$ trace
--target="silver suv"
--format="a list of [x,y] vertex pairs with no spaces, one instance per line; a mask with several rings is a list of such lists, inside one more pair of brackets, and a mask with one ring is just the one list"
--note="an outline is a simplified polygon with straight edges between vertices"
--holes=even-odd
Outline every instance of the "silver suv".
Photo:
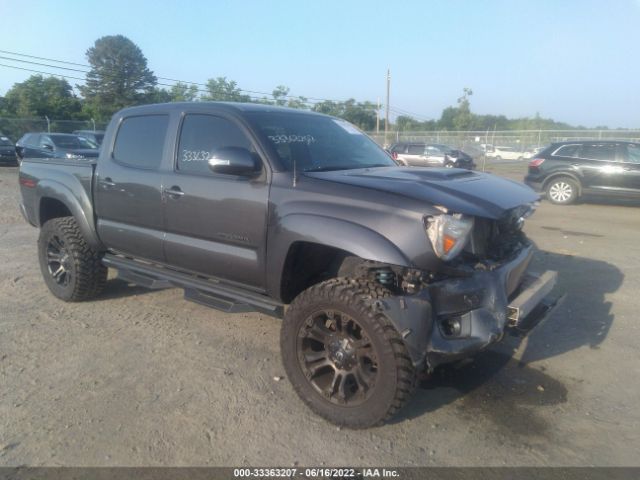
[[394,159],[400,164],[407,166],[424,166],[437,167],[473,169],[474,165],[472,157],[461,151],[446,145],[426,143],[396,143],[390,147],[389,151]]

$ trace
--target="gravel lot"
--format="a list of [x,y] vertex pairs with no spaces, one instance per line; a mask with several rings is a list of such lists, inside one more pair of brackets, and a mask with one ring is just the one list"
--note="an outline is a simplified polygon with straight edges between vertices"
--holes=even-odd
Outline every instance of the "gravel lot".
[[[39,274],[35,244],[38,231],[25,223],[18,210],[17,168],[0,167],[0,465],[268,465],[272,466],[375,465],[640,465],[640,374],[640,348],[637,315],[640,287],[640,203],[592,202],[561,208],[544,202],[525,228],[540,250],[533,267],[560,271],[559,289],[567,293],[566,300],[552,317],[523,341],[511,337],[464,366],[444,368],[422,385],[413,401],[392,424],[365,431],[340,430],[313,415],[296,396],[284,375],[278,348],[279,320],[258,314],[225,314],[183,300],[180,289],[150,292],[112,279],[97,302],[67,305],[49,294]],[[488,170],[521,179],[524,168],[521,164],[490,165]]]

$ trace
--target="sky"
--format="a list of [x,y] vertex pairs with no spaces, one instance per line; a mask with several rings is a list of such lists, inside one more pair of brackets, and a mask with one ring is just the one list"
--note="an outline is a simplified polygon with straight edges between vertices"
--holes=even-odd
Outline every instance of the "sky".
[[[290,87],[290,94],[325,99],[385,102],[387,68],[391,71],[390,105],[394,111],[412,112],[417,119],[438,119],[443,108],[455,104],[464,87],[472,87],[471,108],[475,114],[503,114],[509,117],[541,116],[585,127],[640,128],[640,64],[637,54],[640,43],[640,0],[440,0],[374,1],[234,0],[187,1],[137,0],[64,1],[0,0],[0,50],[86,64],[86,52],[100,36],[124,34],[141,48],[156,76],[204,83],[209,78],[223,76],[236,81],[241,89],[268,92],[278,85]],[[0,66],[0,95],[32,73]],[[0,63],[60,73],[52,69],[0,59]]]

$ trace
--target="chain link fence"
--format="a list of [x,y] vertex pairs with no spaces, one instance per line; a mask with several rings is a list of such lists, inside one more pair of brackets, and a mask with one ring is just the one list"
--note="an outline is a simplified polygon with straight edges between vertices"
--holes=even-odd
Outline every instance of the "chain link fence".
[[76,130],[104,130],[106,127],[106,123],[94,122],[90,120],[86,121],[67,120],[39,118],[22,118],[0,117],[0,134],[8,137],[15,142],[27,132],[44,132],[71,133]]
[[[613,140],[640,141],[640,130],[525,130],[493,131],[397,131],[389,132],[387,136],[387,145],[399,142],[420,142],[445,144],[460,149],[471,150],[467,153],[473,154],[475,149],[480,153],[484,144],[499,146],[511,147],[521,152],[530,151],[535,148],[544,146],[554,142],[577,140]],[[370,132],[368,133],[378,144],[385,146],[385,136],[383,132]]]

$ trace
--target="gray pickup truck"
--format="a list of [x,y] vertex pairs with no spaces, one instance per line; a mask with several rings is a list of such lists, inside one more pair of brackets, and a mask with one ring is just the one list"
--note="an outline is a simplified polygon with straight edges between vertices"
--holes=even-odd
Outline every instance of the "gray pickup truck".
[[182,287],[186,299],[229,312],[258,311],[283,318],[280,347],[285,371],[302,401],[331,423],[361,429],[385,422],[409,400],[419,374],[433,370],[437,365],[465,358],[500,340],[507,331],[528,331],[554,308],[548,296],[555,282],[555,271],[534,276],[525,272],[535,250],[522,232],[523,220],[534,211],[539,196],[524,185],[487,174],[458,169],[402,167],[358,129],[343,120],[315,113],[261,105],[199,102],[142,106],[122,110],[111,119],[98,159],[24,159],[20,168],[21,210],[28,223],[40,228],[37,253],[46,285],[56,297],[66,301],[90,300],[102,291],[110,267],[125,281],[151,288]]

